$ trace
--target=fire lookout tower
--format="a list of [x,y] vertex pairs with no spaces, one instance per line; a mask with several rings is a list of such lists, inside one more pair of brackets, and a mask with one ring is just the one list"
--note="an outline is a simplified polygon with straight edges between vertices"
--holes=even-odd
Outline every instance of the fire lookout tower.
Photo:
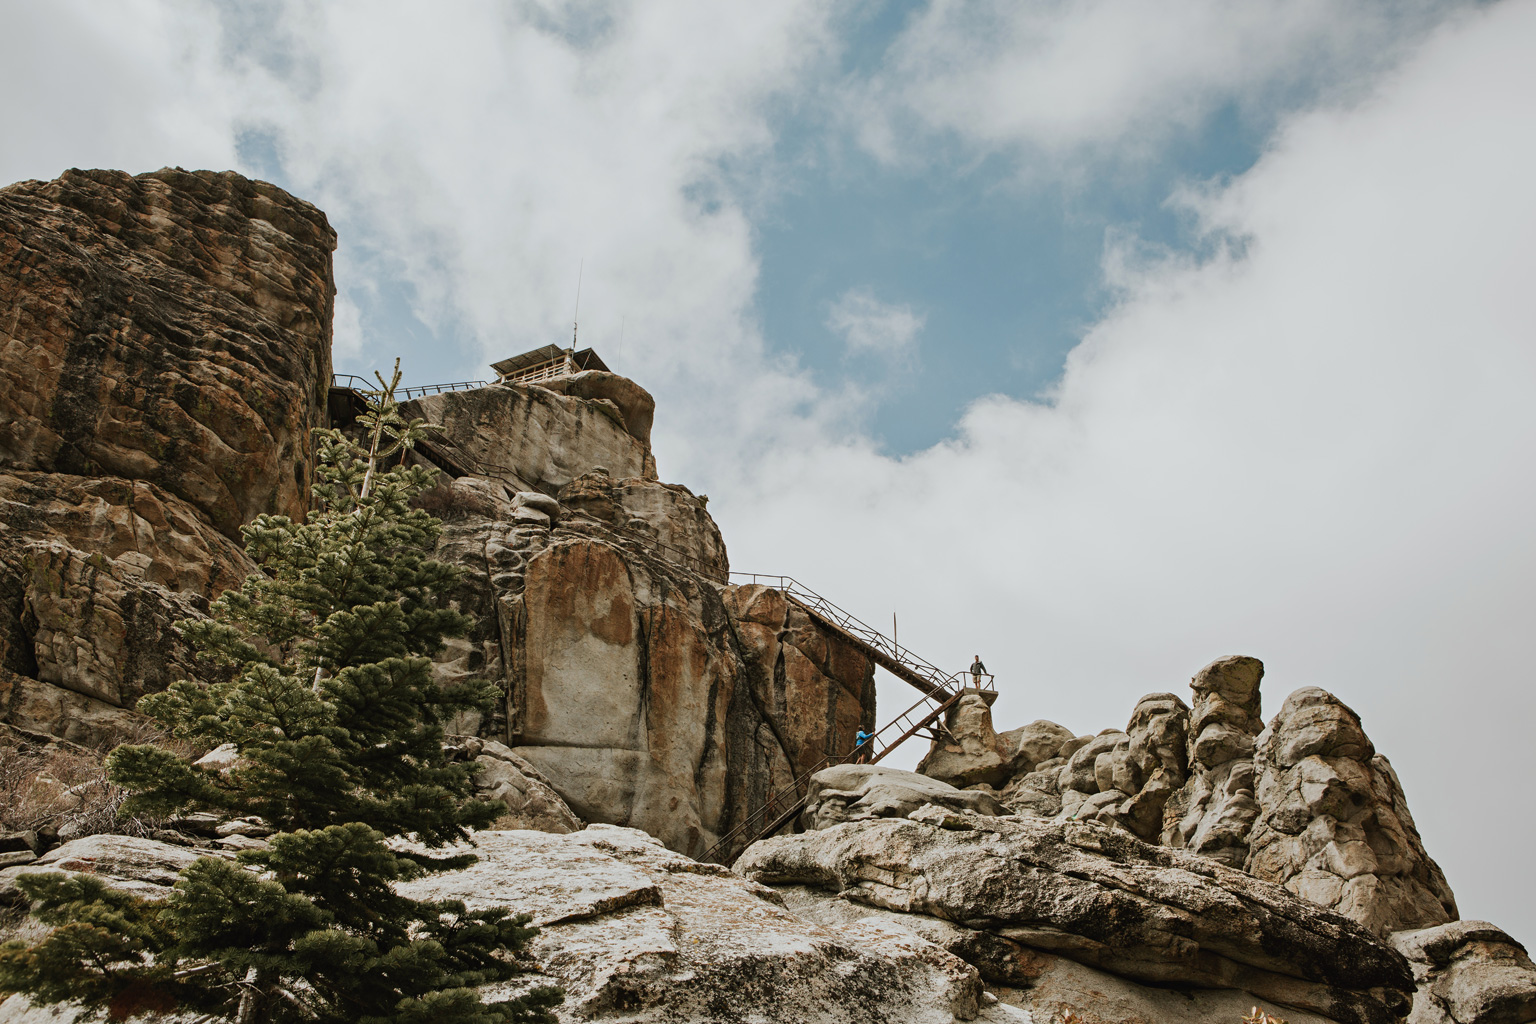
[[551,344],[493,363],[492,367],[498,374],[497,383],[530,384],[587,370],[611,371],[592,348],[577,350]]

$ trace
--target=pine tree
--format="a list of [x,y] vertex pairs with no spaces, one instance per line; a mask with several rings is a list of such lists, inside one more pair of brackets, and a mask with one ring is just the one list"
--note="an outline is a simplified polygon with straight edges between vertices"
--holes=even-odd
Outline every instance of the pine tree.
[[157,905],[84,876],[32,875],[17,881],[50,935],[31,947],[13,941],[0,950],[0,987],[52,1002],[69,999],[108,1008],[113,1019],[176,1007],[246,1024],[314,1021],[353,1024],[489,1024],[549,1021],[561,994],[548,987],[485,1003],[474,989],[518,977],[515,955],[534,934],[525,916],[399,896],[392,883],[471,863],[474,857],[432,854],[493,821],[500,805],[473,800],[469,772],[443,752],[444,721],[460,711],[483,710],[495,692],[487,683],[442,687],[432,676],[430,657],[469,623],[440,600],[456,579],[455,569],[429,558],[440,524],[410,500],[432,485],[432,473],[396,460],[422,436],[423,424],[403,419],[393,396],[401,375],[397,361],[392,382],[383,381],[358,420],[360,443],[338,430],[317,431],[320,453],[315,508],[303,523],[264,514],[244,530],[247,551],[262,569],[214,602],[209,619],[178,623],[216,681],[181,681],[138,705],[174,735],[204,748],[223,746],[230,758],[200,765],[153,745],[120,746],[108,758],[109,778],[133,792],[126,812],[165,814],[197,809],[260,818],[278,831],[265,849],[243,851],[239,862],[203,857],[181,873],[171,896]]

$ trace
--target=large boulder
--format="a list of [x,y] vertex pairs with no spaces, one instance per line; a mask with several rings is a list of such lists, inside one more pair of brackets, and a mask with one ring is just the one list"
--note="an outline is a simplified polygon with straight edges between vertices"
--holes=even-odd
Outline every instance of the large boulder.
[[890,817],[904,818],[928,805],[963,813],[982,815],[1002,815],[1007,810],[986,791],[960,789],[922,774],[871,764],[842,764],[823,769],[811,777],[801,822],[806,829],[825,829],[843,822]]
[[980,976],[960,959],[911,932],[878,922],[828,927],[807,923],[786,909],[777,893],[718,866],[698,863],[665,849],[654,838],[634,830],[596,825],[569,836],[520,831],[478,833],[475,866],[403,884],[400,891],[419,899],[461,899],[473,909],[502,905],[531,915],[541,930],[530,949],[548,983],[560,984],[567,996],[557,1013],[563,1021],[609,1020],[631,1022],[711,1021],[810,1024],[866,1020],[939,1024],[975,1018],[981,993]]
[[27,865],[0,869],[0,900],[14,900],[21,894],[14,884],[17,877],[26,874],[91,874],[111,886],[147,899],[163,899],[169,896],[180,872],[203,856],[223,856],[231,859],[233,854],[193,849],[152,839],[117,835],[94,835],[62,843]]
[[134,177],[118,171],[72,170],[52,182],[26,181],[0,189],[0,308],[5,341],[0,360],[0,469],[149,481],[193,506],[229,537],[261,511],[300,516],[307,507],[312,468],[310,430],[325,425],[334,288],[330,261],[337,239],[322,212],[273,186],[234,174],[166,169]]
[[539,381],[537,386],[546,390],[576,398],[609,403],[619,412],[622,425],[629,434],[648,448],[655,409],[654,399],[646,390],[628,378],[611,372],[588,370]]
[[[335,235],[321,212],[275,187],[233,174],[168,169],[135,177],[116,171],[69,171],[54,182],[23,182],[0,190],[0,509],[0,666],[24,680],[77,693],[90,705],[124,708],[186,673],[190,657],[172,623],[202,613],[210,600],[254,569],[238,547],[239,528],[260,513],[304,515],[313,473],[311,430],[327,424]],[[22,682],[24,713],[13,699],[6,721],[22,729],[105,742],[119,737],[55,711],[76,700]]]
[[1188,725],[1188,781],[1167,799],[1162,842],[1171,847],[1189,849],[1235,867],[1242,867],[1248,855],[1248,835],[1257,816],[1253,762],[1253,742],[1262,728],[1260,686],[1264,670],[1258,658],[1231,656],[1214,661],[1197,673],[1190,684],[1196,695]]
[[1414,980],[1403,957],[1356,923],[1207,858],[1146,844],[1118,829],[1094,823],[970,817],[959,830],[908,820],[879,819],[764,840],[749,848],[735,865],[739,873],[766,884],[808,886],[889,910],[940,918],[1015,945],[1051,952],[1124,978],[1157,984],[1237,989],[1348,1024],[1390,1024],[1407,1010]]
[[1456,921],[1429,928],[1397,932],[1390,939],[1408,960],[1418,983],[1408,1024],[1522,1024],[1536,1020],[1536,969],[1523,946],[1496,926],[1482,921]]
[[1311,686],[1292,692],[1256,743],[1257,796],[1260,812],[1252,832],[1246,869],[1257,877],[1273,881],[1323,906],[1331,907],[1381,935],[1445,923],[1458,917],[1454,897],[1440,869],[1425,851],[1395,773],[1365,735],[1357,714],[1328,692]]
[[656,479],[648,441],[632,435],[612,403],[559,394],[535,385],[494,384],[487,387],[429,395],[402,404],[402,414],[423,419],[434,429],[424,448],[446,462],[455,475],[474,474],[498,479],[517,491],[537,491],[553,495],[593,467],[602,467],[614,478]]
[[937,780],[958,787],[984,784],[995,786],[1004,784],[1011,775],[1012,759],[1003,753],[1004,746],[994,728],[990,708],[997,698],[997,692],[966,689],[946,713],[943,727],[932,742],[929,751],[917,766],[918,771]]
[[495,741],[477,741],[476,746],[481,752],[474,758],[473,778],[479,798],[502,802],[507,812],[493,826],[501,830],[532,830],[563,834],[581,830],[585,825],[570,809],[544,776],[531,764],[503,744]]

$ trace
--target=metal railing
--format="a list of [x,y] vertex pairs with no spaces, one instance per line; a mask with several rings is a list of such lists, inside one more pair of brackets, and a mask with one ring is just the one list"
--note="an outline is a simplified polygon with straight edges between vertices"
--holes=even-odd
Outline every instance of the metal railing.
[[788,576],[735,572],[730,572],[731,577],[772,586],[782,591],[815,617],[843,633],[868,650],[878,664],[903,680],[923,691],[946,690],[951,679],[959,675],[945,672],[839,607],[793,578]]
[[[752,810],[705,853],[702,860],[726,862],[738,845],[741,850],[787,826],[806,806],[811,776],[828,767],[849,762],[876,763],[907,740],[926,730],[935,740],[943,728],[941,719],[966,691],[981,681],[965,671],[947,674],[790,577],[734,572],[729,575],[756,583],[770,581],[794,603],[856,645],[880,665],[922,691],[917,702],[887,722],[849,752],[828,755],[794,779],[791,792],[782,795],[770,792],[762,805]],[[984,674],[986,690],[993,687],[992,675]],[[892,670],[892,662],[905,671]]]
[[[489,382],[481,380],[407,387],[398,389],[397,394],[404,400],[450,391],[469,390],[489,386]],[[332,386],[367,393],[375,393],[379,390],[376,383],[355,375],[345,374],[333,374]]]

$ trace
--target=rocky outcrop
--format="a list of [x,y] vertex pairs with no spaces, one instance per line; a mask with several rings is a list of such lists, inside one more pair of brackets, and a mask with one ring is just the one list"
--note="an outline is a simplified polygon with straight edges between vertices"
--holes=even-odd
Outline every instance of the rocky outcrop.
[[[1046,951],[934,917],[886,910],[849,897],[803,886],[778,887],[787,907],[801,918],[829,928],[875,921],[910,931],[972,964],[988,984],[977,1020],[1007,1024],[1031,1019],[1044,1022],[1079,1021],[1085,1024],[1148,1024],[1152,1022],[1178,1022],[1182,1024],[1236,1024],[1263,1000],[1239,989],[1146,985]],[[1327,1018],[1291,1007],[1283,1008],[1286,1024],[1330,1024]]]
[[858,727],[873,723],[873,666],[861,654],[762,588],[719,588],[716,577],[623,514],[622,495],[646,493],[675,510],[693,507],[699,518],[678,527],[674,538],[724,563],[724,548],[702,505],[680,488],[637,480],[613,482],[607,473],[588,467],[562,488],[559,502],[540,491],[513,490],[530,482],[483,474],[453,478],[431,494],[432,510],[445,521],[437,555],[465,569],[454,600],[477,623],[470,635],[450,644],[437,663],[442,677],[472,676],[493,680],[506,694],[501,711],[492,721],[459,724],[458,729],[503,742],[547,780],[575,815],[584,820],[643,828],[676,850],[700,856],[771,791],[793,791],[796,777],[829,754],[850,750]]
[[1380,934],[1441,924],[1457,917],[1455,900],[1440,869],[1426,854],[1395,774],[1364,733],[1358,715],[1331,694],[1312,686],[1295,691],[1257,740],[1255,760],[1259,814],[1252,833],[1246,869],[1257,877],[1274,881],[1320,905],[1331,907]]
[[619,421],[627,432],[648,449],[655,408],[655,401],[648,392],[630,379],[611,372],[587,370],[548,379],[539,383],[537,387],[559,394],[600,403],[606,402],[619,412]]
[[473,779],[479,798],[501,802],[508,810],[493,826],[500,830],[532,830],[560,834],[565,834],[581,830],[585,825],[569,808],[550,783],[533,765],[499,742],[471,737],[465,740],[466,752],[474,755]]
[[795,778],[816,767],[826,756],[851,753],[858,729],[873,730],[875,705],[874,664],[847,639],[823,626],[779,590],[758,584],[726,587],[721,596],[742,654],[751,703],[772,736],[762,736],[763,749],[782,751],[783,759],[768,766],[784,784],[783,772]]
[[647,436],[644,440],[631,433],[615,404],[565,395],[537,385],[496,384],[482,388],[431,395],[403,404],[404,415],[421,418],[436,429],[423,451],[445,462],[454,475],[477,474],[499,479],[517,491],[540,491],[551,496],[594,467],[603,467],[612,478],[656,479]]
[[843,764],[820,770],[810,779],[805,808],[801,816],[802,825],[809,830],[824,829],[843,822],[888,817],[903,818],[927,806],[963,813],[998,816],[1006,810],[988,793],[960,789],[918,773],[866,764]]
[[330,258],[337,239],[322,213],[273,186],[233,174],[167,169],[135,177],[116,171],[69,171],[53,182],[23,182],[0,190],[0,326],[5,341],[0,369],[0,466],[12,470],[148,481],[188,503],[229,537],[261,511],[299,516],[306,509],[312,467],[309,431],[325,424],[333,296]]
[[1121,830],[1095,823],[1052,823],[1026,818],[972,818],[961,831],[909,820],[879,819],[760,841],[745,852],[735,869],[764,884],[805,886],[888,910],[943,919],[972,931],[975,944],[992,946],[990,959],[1005,963],[1016,949],[1045,950],[1121,977],[1148,983],[1239,989],[1264,999],[1351,1024],[1389,1024],[1407,1009],[1414,982],[1403,958],[1356,923],[1208,858],[1143,843]]
[[918,771],[933,778],[957,787],[981,784],[996,786],[1005,783],[1012,774],[1012,759],[1004,753],[1005,748],[993,727],[990,709],[998,696],[996,691],[966,689],[945,714],[944,727],[933,741],[929,751],[918,765]]
[[818,927],[790,913],[777,893],[718,866],[699,864],[664,848],[652,837],[630,829],[596,826],[567,837],[527,831],[478,834],[479,863],[468,869],[407,883],[400,890],[417,899],[461,899],[473,909],[501,905],[530,914],[541,930],[530,949],[548,983],[560,984],[567,996],[557,1015],[564,1021],[613,1020],[636,1022],[702,1021],[807,1024],[868,1020],[938,1024],[975,1018],[981,994],[980,977],[963,961],[912,932],[877,922]]
[[111,743],[112,712],[186,674],[189,656],[170,628],[253,569],[236,542],[239,527],[262,511],[300,516],[307,507],[312,470],[310,430],[325,423],[332,297],[330,254],[336,239],[322,213],[270,185],[231,174],[166,170],[136,177],[110,171],[71,171],[53,182],[25,182],[0,190],[0,666],[15,674],[3,721],[24,731]]
[[1500,929],[1483,921],[1458,921],[1429,928],[1399,932],[1392,936],[1393,945],[1407,957],[1418,985],[1408,1024],[1525,1024],[1536,1019],[1536,969],[1523,946]]
[[1262,729],[1259,689],[1264,666],[1256,658],[1236,656],[1219,659],[1202,669],[1190,683],[1196,697],[1188,726],[1188,781],[1167,801],[1162,839],[1167,846],[1188,849],[1239,868],[1247,859],[1247,838],[1257,814],[1252,756],[1255,737]]
[[0,870],[0,900],[11,902],[20,896],[14,881],[19,875],[56,873],[93,875],[114,888],[131,892],[142,898],[156,900],[168,897],[180,871],[189,866],[202,856],[223,856],[232,858],[233,854],[202,850],[152,839],[115,835],[95,835],[62,843],[30,863]]

